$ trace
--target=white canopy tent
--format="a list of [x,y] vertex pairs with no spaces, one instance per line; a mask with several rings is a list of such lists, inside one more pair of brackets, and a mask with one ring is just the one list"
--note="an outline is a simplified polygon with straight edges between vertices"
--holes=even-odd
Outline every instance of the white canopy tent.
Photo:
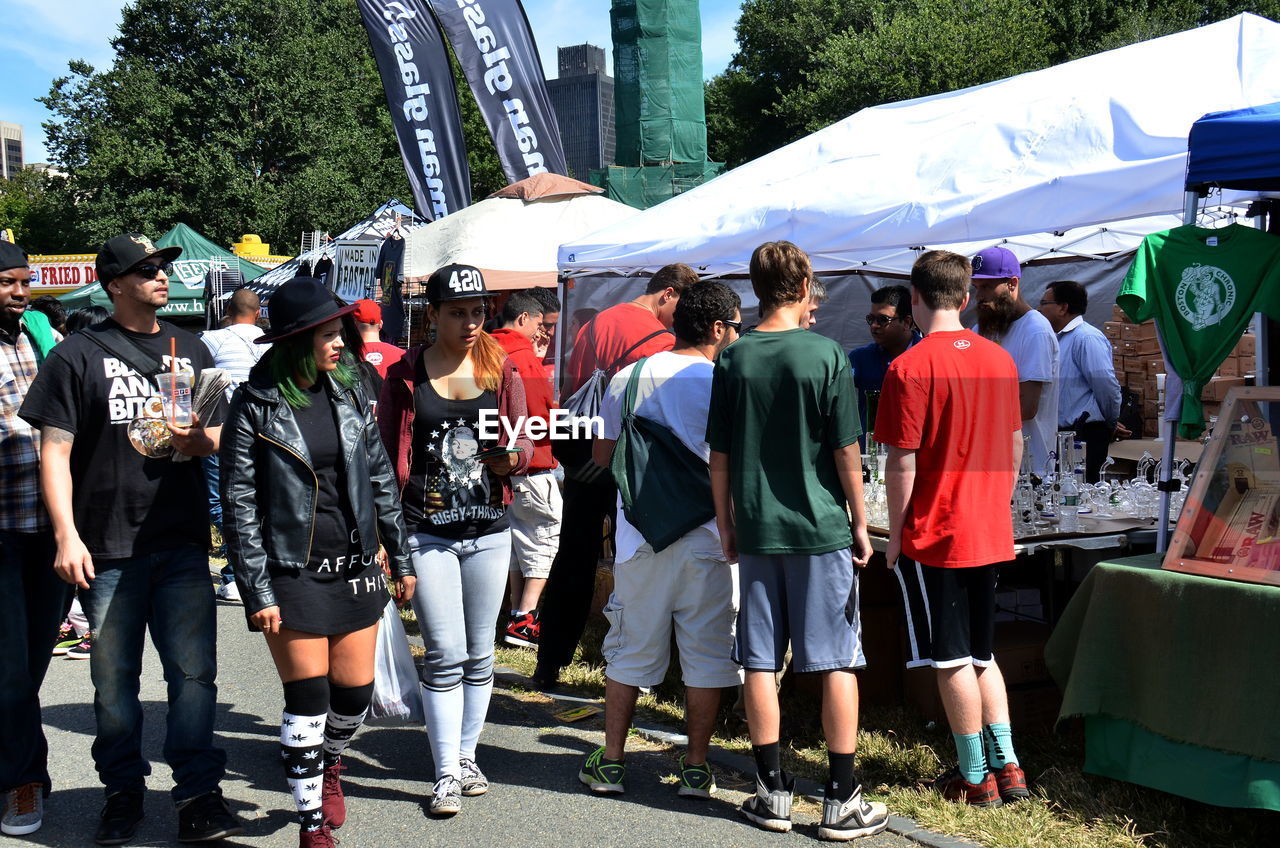
[[606,226],[624,221],[640,214],[634,208],[598,195],[604,190],[558,174],[539,174],[506,187],[478,203],[430,223],[415,228],[407,234],[403,274],[406,281],[424,281],[439,267],[456,262],[480,267],[490,290],[518,289],[533,286],[553,287],[557,280],[557,251],[560,244]]
[[[622,222],[560,247],[559,268],[570,276],[650,274],[670,262],[683,261],[709,276],[745,273],[753,249],[762,242],[787,238],[809,252],[816,272],[905,273],[923,249],[944,248],[969,255],[995,242],[1007,245],[1024,261],[1063,257],[1093,257],[1134,249],[1145,234],[1181,224],[1188,133],[1193,122],[1208,112],[1259,105],[1280,99],[1280,23],[1243,13],[1229,20],[969,89],[867,109]],[[1250,195],[1224,191],[1222,204],[1238,203]]]

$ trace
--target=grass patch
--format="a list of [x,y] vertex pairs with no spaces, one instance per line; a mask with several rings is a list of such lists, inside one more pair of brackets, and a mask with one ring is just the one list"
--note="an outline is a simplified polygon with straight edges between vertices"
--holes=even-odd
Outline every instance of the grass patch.
[[[1131,784],[1082,773],[1084,739],[1080,723],[1069,723],[1056,733],[1015,733],[1015,742],[1033,787],[1032,801],[989,810],[954,804],[919,786],[955,761],[952,737],[945,726],[929,726],[909,709],[871,706],[863,709],[859,739],[858,768],[870,796],[887,803],[893,813],[911,817],[930,830],[969,839],[990,848],[1266,848],[1280,844],[1280,813],[1219,808]],[[826,754],[820,726],[820,701],[785,684],[781,695],[785,732],[782,760],[785,769],[820,783],[826,780]],[[593,618],[574,663],[562,673],[562,690],[579,696],[603,698],[604,664],[598,648],[605,631],[604,623]],[[648,719],[675,728],[683,727],[683,692],[675,656],[665,682],[638,700],[637,713]],[[735,710],[731,691],[725,692],[714,741],[721,748],[750,757],[745,721]],[[534,673],[535,651],[498,645],[496,662],[526,676]]]

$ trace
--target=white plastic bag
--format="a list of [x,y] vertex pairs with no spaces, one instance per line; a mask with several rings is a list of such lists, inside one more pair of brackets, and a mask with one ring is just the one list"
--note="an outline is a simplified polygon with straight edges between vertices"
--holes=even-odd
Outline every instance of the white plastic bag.
[[374,690],[366,722],[374,724],[424,724],[424,714],[418,675],[408,643],[406,633],[394,600],[389,600],[384,610],[376,641]]

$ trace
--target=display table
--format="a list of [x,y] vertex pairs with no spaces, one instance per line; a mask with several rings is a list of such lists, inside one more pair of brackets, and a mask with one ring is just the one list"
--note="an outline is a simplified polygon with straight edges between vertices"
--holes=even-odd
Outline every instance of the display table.
[[1148,555],[1098,564],[1088,575],[1065,610],[1045,650],[1046,665],[1065,695],[1059,718],[1084,717],[1086,724],[1086,771],[1144,785],[1216,805],[1280,810],[1280,647],[1280,588],[1162,571],[1158,555]]

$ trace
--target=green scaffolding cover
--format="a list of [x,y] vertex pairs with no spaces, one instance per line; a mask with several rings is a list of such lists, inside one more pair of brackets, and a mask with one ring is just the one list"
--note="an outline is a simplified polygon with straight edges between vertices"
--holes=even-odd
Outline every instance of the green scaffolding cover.
[[605,197],[639,209],[646,209],[711,179],[723,172],[725,163],[697,162],[626,167],[617,166],[591,171],[591,183],[605,189]]
[[616,148],[615,163],[626,166],[672,162],[705,163],[707,155],[700,19],[698,0],[612,0],[611,17],[614,51]]

